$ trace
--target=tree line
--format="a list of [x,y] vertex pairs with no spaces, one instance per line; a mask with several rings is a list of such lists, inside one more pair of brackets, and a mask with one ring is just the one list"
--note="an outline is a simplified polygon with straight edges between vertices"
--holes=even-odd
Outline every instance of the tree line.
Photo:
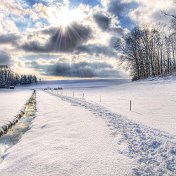
[[169,34],[160,28],[156,28],[150,29],[146,27],[141,27],[137,26],[129,33],[122,39],[118,41],[115,45],[116,49],[120,50],[122,53],[121,59],[122,63],[126,63],[127,68],[130,72],[132,79],[135,80],[151,77],[159,76],[163,76],[170,75],[176,73],[176,34],[175,30]]
[[7,88],[11,86],[13,86],[27,84],[37,83],[37,77],[34,75],[20,75],[12,71],[8,66],[4,65],[0,66],[0,88]]

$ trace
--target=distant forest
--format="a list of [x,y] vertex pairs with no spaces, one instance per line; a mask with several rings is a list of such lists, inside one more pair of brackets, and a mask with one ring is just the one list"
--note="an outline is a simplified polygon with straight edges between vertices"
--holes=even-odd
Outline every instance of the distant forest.
[[[158,25],[154,28],[142,27],[136,27],[122,39],[121,39],[115,43],[115,48],[122,51],[123,55],[121,57],[121,62],[124,63],[125,61],[127,70],[129,70],[132,78],[132,80],[136,80],[150,77],[163,76],[171,75],[176,73],[176,16],[172,15],[168,15],[172,17],[172,26],[170,27],[170,31],[166,31],[167,28],[162,25]],[[167,15],[169,14],[164,14]]]
[[0,88],[10,88],[8,87],[13,86],[27,84],[37,83],[37,77],[34,75],[19,75],[11,70],[9,67],[5,65],[1,65],[0,68]]

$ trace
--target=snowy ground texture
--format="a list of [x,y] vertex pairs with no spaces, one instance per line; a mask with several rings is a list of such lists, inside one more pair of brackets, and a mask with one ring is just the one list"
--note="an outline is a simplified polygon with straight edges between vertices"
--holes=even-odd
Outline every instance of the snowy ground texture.
[[0,140],[0,163],[4,161],[3,160],[6,155],[6,151],[14,145],[18,143],[25,132],[28,131],[33,119],[34,119],[36,110],[36,95],[35,91],[34,91],[31,96],[26,103],[24,107],[23,112],[20,112],[20,116],[17,117],[13,120],[9,120],[12,122],[8,124],[10,125],[5,126],[8,128],[4,131],[3,129],[3,135],[1,135]]
[[0,126],[4,125],[8,120],[10,120],[14,119],[14,116],[18,114],[21,109],[23,109],[24,105],[31,95],[32,91],[30,90],[15,90],[1,89],[0,92]]
[[17,143],[14,147],[10,148],[4,156],[4,160],[0,166],[1,176],[33,176],[37,175],[46,176],[87,176],[87,175],[91,176],[100,175],[98,176],[132,175],[132,169],[135,162],[126,156],[118,152],[118,147],[116,144],[116,139],[110,135],[109,130],[104,121],[94,117],[92,113],[81,107],[74,106],[70,106],[70,103],[65,102],[58,98],[41,91],[39,91],[37,96],[38,110],[37,116],[34,120],[30,130],[24,134],[19,143]]
[[164,132],[144,126],[140,124],[135,123],[118,114],[114,113],[103,107],[97,104],[90,103],[80,99],[70,98],[60,95],[56,95],[63,100],[71,103],[75,105],[83,107],[93,113],[98,117],[105,118],[109,124],[109,126],[112,126],[113,133],[115,136],[121,134],[122,137],[118,140],[118,145],[122,145],[122,148],[124,148],[124,143],[128,143],[128,149],[122,150],[120,152],[130,157],[135,159],[139,163],[138,167],[133,169],[133,174],[136,175],[176,175],[176,139],[172,136]]
[[[122,175],[150,175],[155,176],[164,175],[168,175],[172,176],[176,175],[176,116],[175,118],[176,110],[176,81],[173,76],[169,79],[146,80],[132,83],[128,81],[120,80],[97,80],[54,82],[52,84],[44,83],[35,87],[37,90],[37,115],[33,122],[29,131],[24,134],[18,143],[11,148],[4,154],[3,161],[0,165],[1,176],[22,175],[32,175],[66,176],[103,175],[107,176]],[[43,92],[40,88],[51,87],[60,87],[64,87],[63,91]],[[129,111],[129,101],[132,100],[132,111]]]

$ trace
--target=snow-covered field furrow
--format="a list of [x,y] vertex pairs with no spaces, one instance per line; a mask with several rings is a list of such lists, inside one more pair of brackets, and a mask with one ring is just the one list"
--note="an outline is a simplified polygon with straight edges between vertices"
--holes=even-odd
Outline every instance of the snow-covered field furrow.
[[123,150],[122,153],[130,157],[135,159],[138,163],[137,167],[133,169],[133,174],[136,175],[176,175],[176,138],[173,136],[165,132],[145,126],[141,124],[136,123],[120,115],[109,110],[98,104],[88,102],[82,99],[74,98],[61,95],[55,95],[65,101],[69,102],[73,105],[79,106],[84,108],[90,111],[98,117],[102,117],[102,118],[106,119],[109,125],[113,130],[115,135],[121,134],[122,136],[118,141],[117,147],[124,146],[124,142],[128,144],[128,148]]
[[64,101],[56,97],[42,91],[37,91],[37,113],[30,130],[22,136],[21,141],[7,151],[4,156],[4,160],[0,165],[0,176],[32,176],[36,175],[49,176],[99,176],[132,175],[133,169],[136,165],[136,162],[123,154],[118,152],[122,147],[117,145],[117,140],[120,136],[111,135],[110,130],[103,119],[98,118],[86,109]]
[[0,90],[0,126],[3,125],[9,120],[15,119],[14,118],[15,114],[16,115],[23,109],[24,105],[31,95],[32,91],[32,90],[17,89],[13,90],[3,89],[5,90]]

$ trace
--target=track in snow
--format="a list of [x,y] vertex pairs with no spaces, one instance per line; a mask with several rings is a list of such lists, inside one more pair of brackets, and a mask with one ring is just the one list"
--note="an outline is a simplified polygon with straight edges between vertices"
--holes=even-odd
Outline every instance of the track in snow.
[[132,170],[136,164],[135,161],[122,154],[118,153],[118,149],[116,143],[116,137],[111,136],[111,135],[105,121],[102,119],[95,118],[93,114],[82,107],[71,105],[67,102],[63,101],[57,97],[38,90],[37,95],[37,110],[36,117],[29,131],[23,135],[20,141],[6,152],[4,156],[3,161],[0,165],[0,176],[33,176],[35,175],[50,176],[113,176],[118,175],[123,176],[132,175]]
[[121,134],[122,138],[118,140],[118,145],[123,145],[121,144],[128,143],[128,149],[121,152],[126,155],[132,158],[136,159],[138,163],[138,167],[133,169],[133,174],[136,175],[176,175],[176,139],[171,135],[161,131],[144,126],[145,125],[135,123],[120,115],[112,112],[100,105],[89,102],[83,99],[74,98],[56,94],[49,92],[47,92],[60,98],[65,101],[69,102],[74,105],[82,107],[90,111],[97,116],[106,119],[109,125],[113,128],[114,132],[113,134]]

